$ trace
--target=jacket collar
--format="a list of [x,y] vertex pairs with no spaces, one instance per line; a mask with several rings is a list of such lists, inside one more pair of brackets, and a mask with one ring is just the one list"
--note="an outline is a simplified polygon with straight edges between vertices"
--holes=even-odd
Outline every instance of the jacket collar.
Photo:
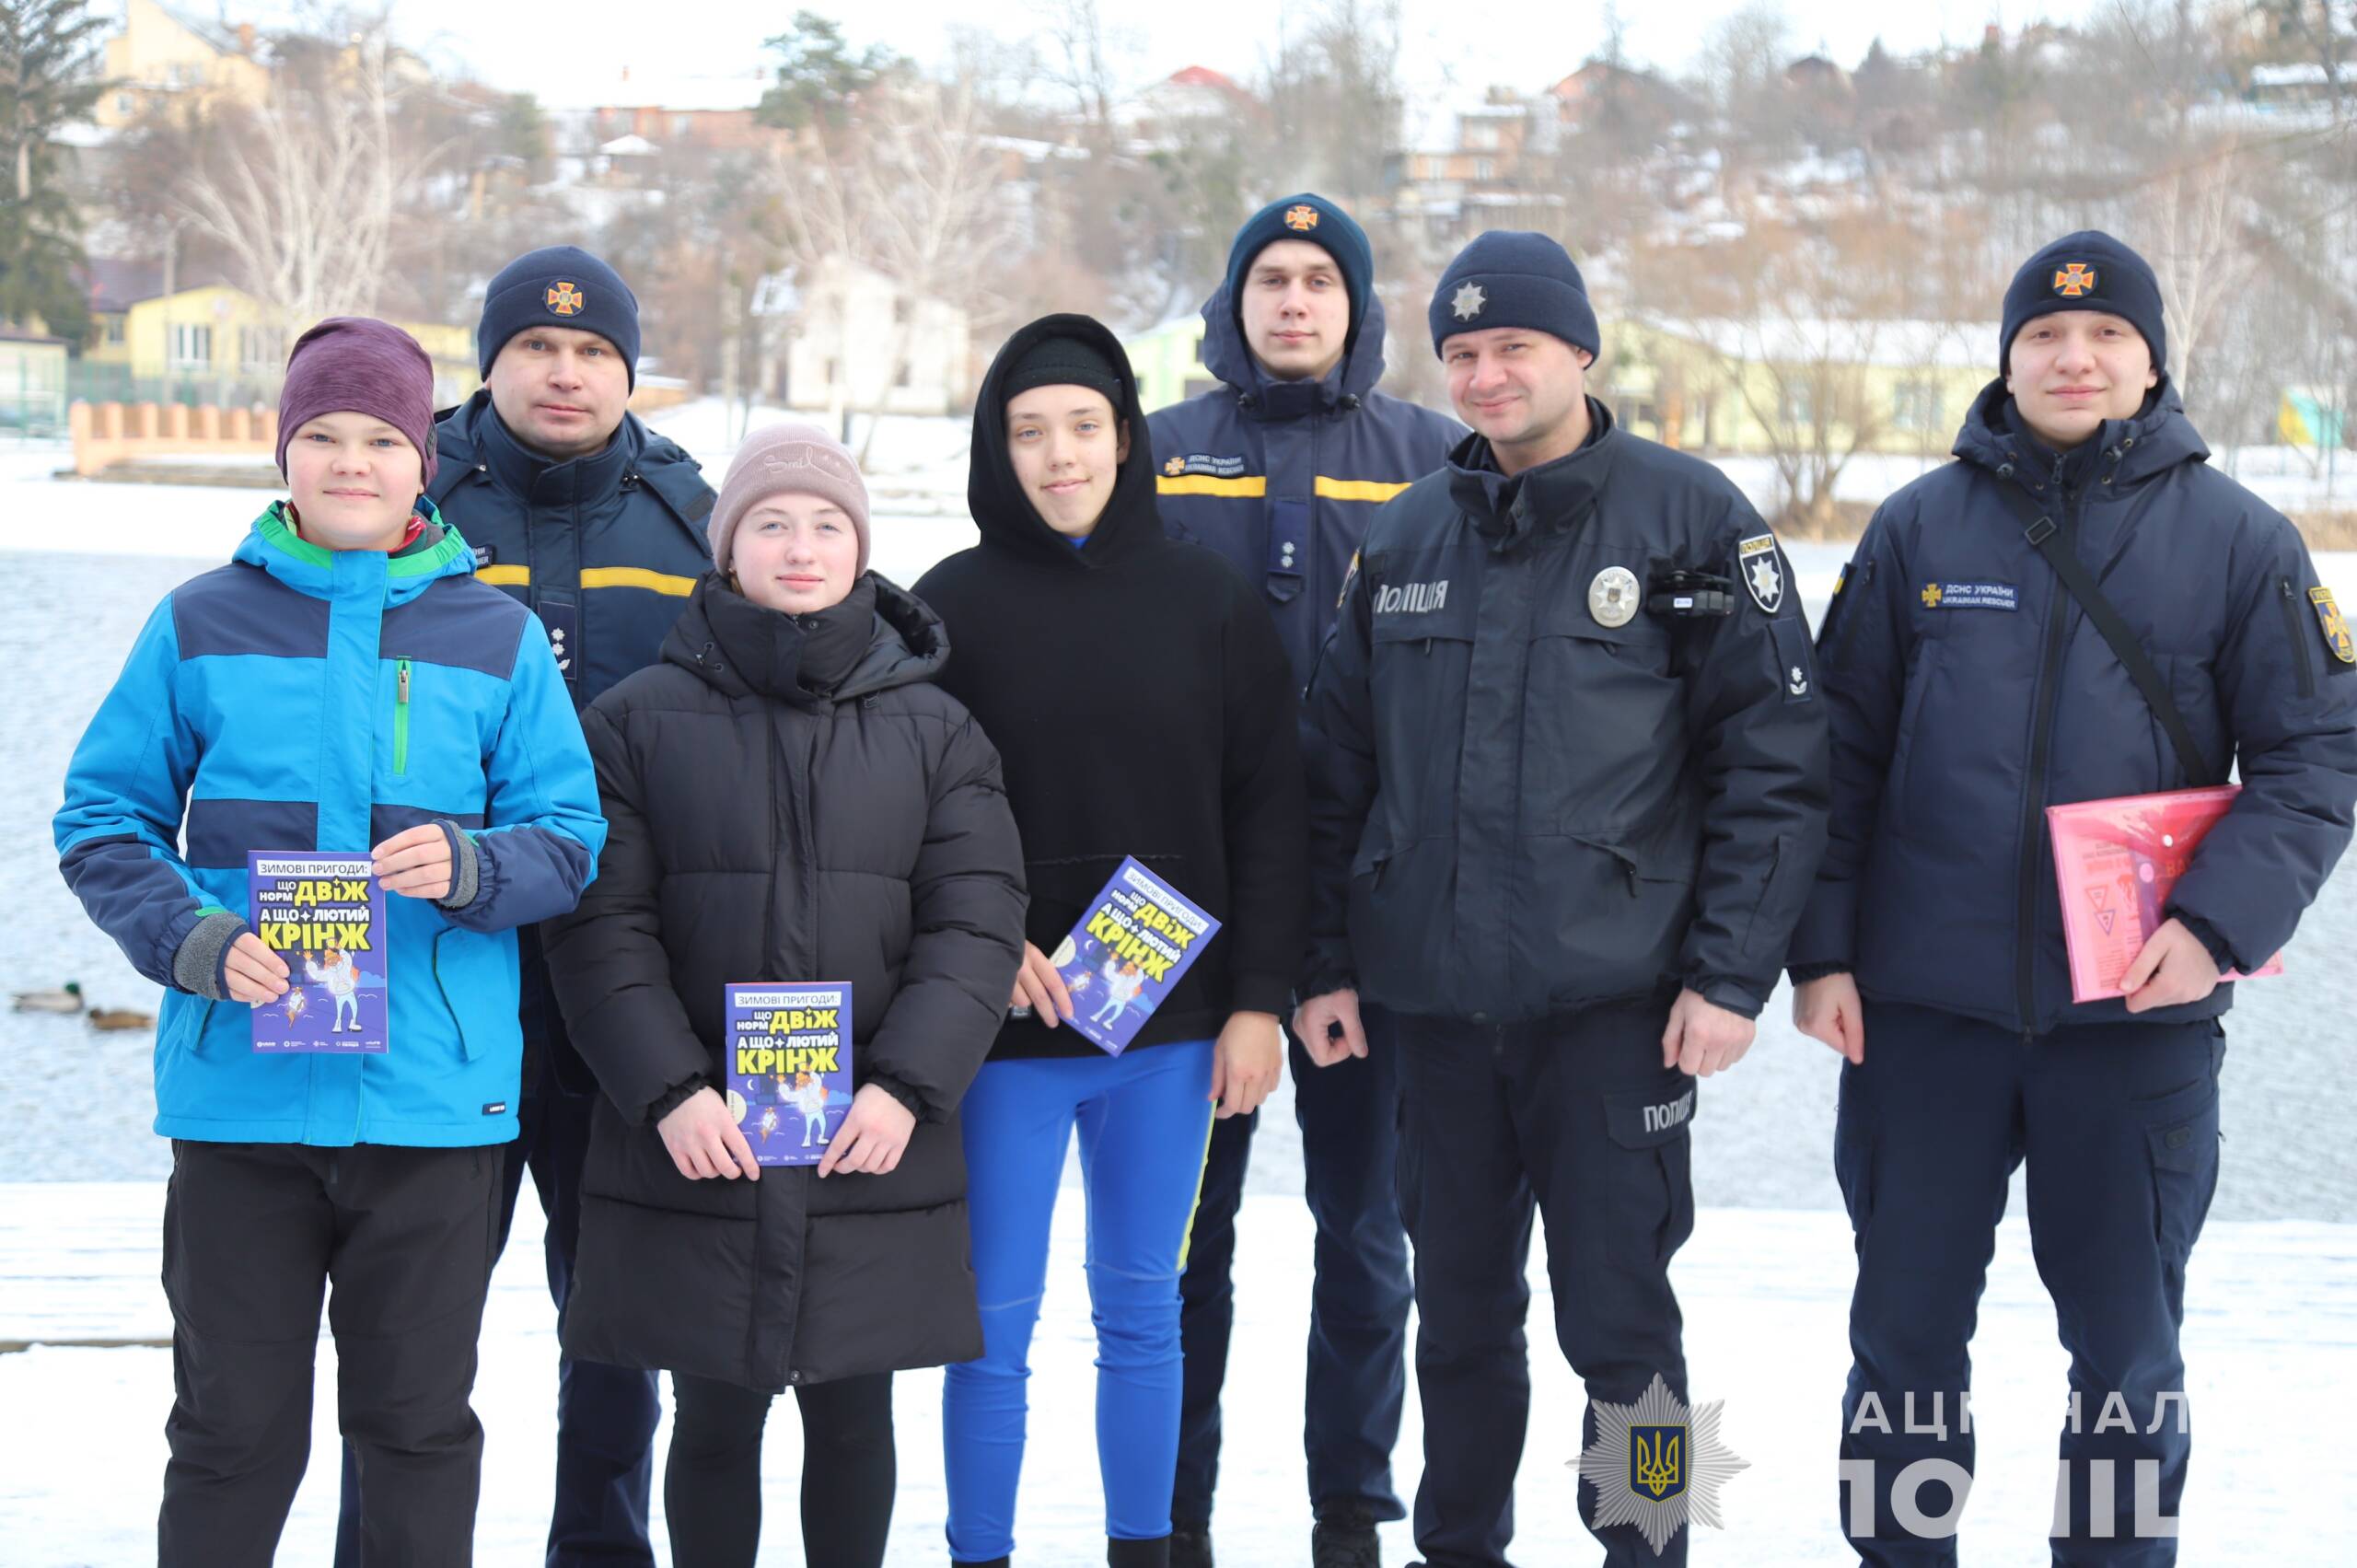
[[[757,695],[807,708],[839,703],[935,678],[947,660],[948,644],[942,623],[929,608],[871,570],[843,603],[816,615],[796,617],[763,608],[742,597],[716,572],[701,577],[663,646],[663,656],[729,696]],[[821,658],[829,667],[815,682],[826,691],[815,695],[803,682],[806,661]],[[864,639],[838,635],[855,628],[844,623],[864,615]]]
[[1575,451],[1510,478],[1501,471],[1485,436],[1468,435],[1449,455],[1450,496],[1497,552],[1504,552],[1530,536],[1568,531],[1588,516],[1611,473],[1623,441],[1607,408],[1592,396],[1586,400],[1591,426],[1588,439]]
[[2002,377],[1991,381],[1974,400],[1953,447],[1954,456],[2042,494],[2057,483],[2074,490],[2093,482],[2131,485],[2186,462],[2206,460],[2210,451],[2187,415],[2174,384],[2165,376],[2135,416],[2104,422],[2088,440],[2068,453],[2055,454],[2029,434]]
[[1318,382],[1287,382],[1270,377],[1249,353],[1227,285],[1223,282],[1201,309],[1205,327],[1201,354],[1203,366],[1237,394],[1240,409],[1248,417],[1273,423],[1359,406],[1383,375],[1387,320],[1379,296],[1371,294],[1356,333],[1336,368]]
[[384,606],[407,601],[440,578],[472,575],[472,552],[457,529],[443,523],[432,501],[421,496],[416,508],[427,525],[428,536],[406,553],[363,551],[333,551],[302,539],[286,517],[287,502],[273,502],[256,519],[232,556],[233,562],[259,568],[296,591],[320,599],[360,598],[377,595]]

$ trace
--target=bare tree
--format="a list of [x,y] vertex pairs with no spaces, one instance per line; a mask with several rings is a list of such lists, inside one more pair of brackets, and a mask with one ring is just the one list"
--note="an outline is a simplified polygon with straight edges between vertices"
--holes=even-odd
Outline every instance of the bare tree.
[[[985,101],[972,80],[934,81],[897,69],[865,91],[855,117],[838,129],[814,119],[791,150],[772,152],[773,214],[784,252],[807,285],[835,264],[866,265],[890,280],[913,303],[940,300],[981,319],[995,315],[1014,226],[1013,206],[1004,187],[1008,156],[988,132]],[[863,357],[873,349],[877,395],[862,412],[880,414],[884,399],[908,366],[919,311],[900,312],[886,343],[859,345]],[[831,302],[849,356],[847,293]],[[861,448],[863,462],[877,428],[872,417]]]
[[441,149],[405,147],[397,133],[409,93],[390,69],[390,52],[382,26],[374,24],[339,41],[308,41],[306,48],[283,48],[264,102],[252,110],[226,111],[199,129],[190,163],[168,197],[176,215],[228,256],[237,282],[293,329],[333,314],[374,312],[397,259],[401,212]]

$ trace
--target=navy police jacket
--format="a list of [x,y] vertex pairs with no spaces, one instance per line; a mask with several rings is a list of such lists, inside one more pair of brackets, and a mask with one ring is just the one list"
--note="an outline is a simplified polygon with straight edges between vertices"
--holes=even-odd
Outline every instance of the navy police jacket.
[[[2030,1032],[2129,1017],[2120,1000],[2073,1005],[2045,807],[2184,787],[2189,782],[2165,730],[2103,637],[2027,539],[2006,486],[2036,495],[2154,661],[2213,769],[2234,762],[2244,790],[2196,853],[2168,907],[2237,968],[2258,967],[2282,947],[2349,841],[2357,790],[2357,667],[2344,622],[2290,522],[2205,461],[2207,450],[2165,380],[2138,418],[2106,423],[2085,445],[2057,459],[2019,430],[2002,381],[1984,389],[1957,436],[1954,462],[1898,491],[1877,511],[1838,588],[1817,645],[1832,731],[1834,808],[1830,844],[1791,955],[1795,971],[1849,968],[1868,997],[1939,1008]],[[2157,1022],[2215,1016],[2231,1005],[2231,985],[2200,1003],[2140,1016]]]
[[[1715,1004],[1754,1016],[1770,995],[1822,850],[1827,800],[1825,722],[1800,602],[1774,539],[1741,494],[1712,466],[1620,431],[1592,398],[1596,433],[1581,450],[1509,480],[1497,472],[1479,436],[1377,513],[1304,710],[1311,801],[1312,948],[1303,995],[1350,986],[1393,1011],[1486,1022],[1524,1020],[1688,986]],[[1679,570],[1720,579],[1716,598],[1647,592]]]
[[1331,620],[1349,567],[1376,507],[1444,462],[1464,429],[1449,418],[1374,390],[1384,366],[1385,319],[1379,300],[1371,296],[1354,341],[1338,367],[1319,382],[1283,383],[1266,377],[1248,354],[1227,288],[1223,284],[1204,306],[1203,363],[1224,385],[1148,416],[1157,474],[1157,506],[1170,535],[1213,549],[1253,583],[1274,617],[1296,679],[1305,682]]

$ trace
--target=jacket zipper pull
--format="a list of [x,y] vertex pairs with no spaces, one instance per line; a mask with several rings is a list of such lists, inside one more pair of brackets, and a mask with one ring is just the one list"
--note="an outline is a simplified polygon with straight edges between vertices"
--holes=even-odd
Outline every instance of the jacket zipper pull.
[[405,774],[408,758],[412,665],[411,658],[404,656],[397,659],[397,698],[393,738],[393,772],[397,774]]

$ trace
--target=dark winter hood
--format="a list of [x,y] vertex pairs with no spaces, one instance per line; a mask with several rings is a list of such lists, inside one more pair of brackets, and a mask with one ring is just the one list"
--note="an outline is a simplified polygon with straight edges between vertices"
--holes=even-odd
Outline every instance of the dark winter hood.
[[[1165,532],[1155,502],[1155,485],[1152,443],[1130,361],[1117,338],[1103,324],[1083,314],[1046,316],[1017,330],[1002,347],[986,373],[977,397],[970,457],[969,506],[984,544],[1079,571],[1105,566]],[[1005,430],[1006,398],[1004,389],[1010,372],[1033,344],[1051,337],[1070,337],[1087,342],[1120,369],[1121,394],[1116,412],[1131,437],[1128,458],[1120,467],[1113,492],[1084,549],[1050,528],[1013,473]]]
[[1449,454],[1450,497],[1496,551],[1504,551],[1532,534],[1566,529],[1579,523],[1592,509],[1608,480],[1621,446],[1609,409],[1591,395],[1586,399],[1591,432],[1579,449],[1510,478],[1500,470],[1487,439],[1477,433],[1467,435]]
[[2003,377],[1991,381],[1977,397],[1953,446],[1954,456],[1996,473],[2014,475],[2035,491],[2052,474],[2073,486],[2106,465],[2116,465],[2110,475],[2118,484],[2136,483],[2184,462],[2206,460],[2210,451],[2186,414],[2173,381],[2164,376],[2135,417],[2104,422],[2083,446],[2058,457],[2031,436],[2018,415]]
[[795,617],[753,603],[715,573],[702,576],[664,645],[663,656],[729,696],[756,695],[805,706],[843,702],[933,679],[947,660],[948,644],[943,623],[923,603],[871,571],[864,575],[843,601],[822,611]]
[[1202,363],[1222,382],[1237,391],[1245,412],[1252,417],[1280,421],[1358,403],[1379,382],[1385,368],[1386,318],[1380,297],[1370,293],[1364,314],[1339,366],[1319,382],[1283,382],[1268,377],[1249,353],[1230,289],[1224,282],[1202,308],[1205,329],[1201,353]]

